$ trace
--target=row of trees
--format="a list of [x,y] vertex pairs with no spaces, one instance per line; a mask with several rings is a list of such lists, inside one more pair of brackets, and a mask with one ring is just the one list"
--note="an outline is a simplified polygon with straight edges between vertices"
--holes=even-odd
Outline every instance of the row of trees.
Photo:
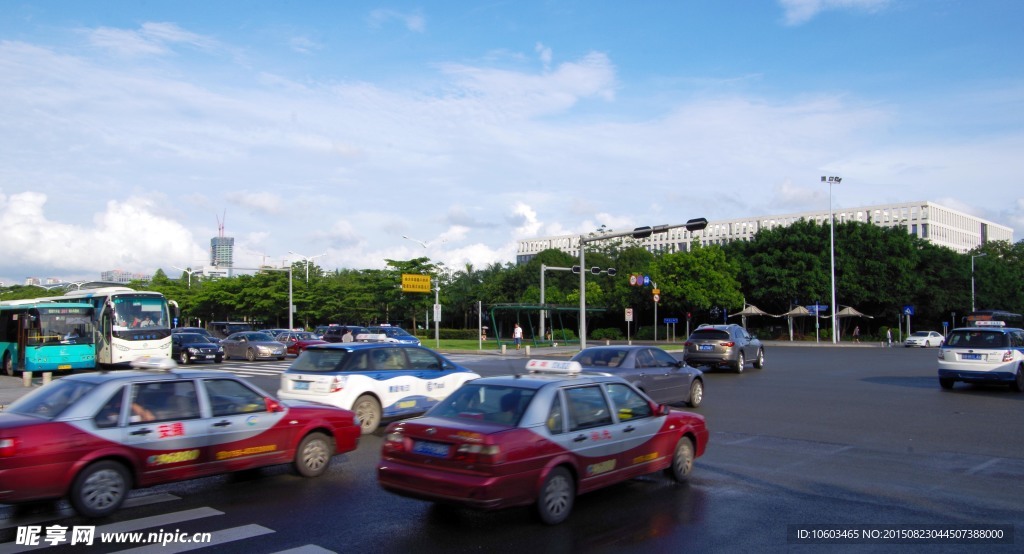
[[[689,251],[658,254],[643,249],[631,238],[588,243],[587,265],[617,269],[616,276],[587,275],[586,307],[605,309],[588,315],[588,329],[615,328],[625,330],[624,308],[633,308],[635,326],[648,327],[655,323],[651,287],[630,286],[629,275],[647,275],[661,289],[657,318],[692,316],[691,323],[721,322],[750,303],[772,314],[781,314],[798,305],[830,304],[829,226],[805,221],[760,232],[753,240],[705,246],[695,243]],[[856,322],[864,333],[886,326],[895,327],[904,306],[914,306],[913,328],[941,328],[942,323],[958,321],[971,307],[971,256],[980,254],[975,267],[977,307],[1024,311],[1024,243],[993,242],[964,255],[939,247],[899,230],[849,221],[835,226],[835,249],[837,302],[874,317]],[[574,257],[554,249],[541,252],[530,263],[451,268],[426,258],[387,261],[386,269],[341,269],[330,271],[314,264],[301,262],[293,264],[293,293],[296,323],[309,327],[323,323],[393,323],[418,329],[432,313],[434,294],[401,292],[402,273],[429,274],[439,279],[444,328],[476,329],[478,301],[487,309],[498,304],[539,304],[541,266],[569,267],[578,262]],[[174,280],[158,269],[151,282],[131,282],[132,288],[156,290],[177,301],[188,321],[249,320],[272,326],[287,325],[288,274],[278,271],[215,279],[183,275]],[[544,276],[546,304],[579,306],[579,276],[568,272],[551,272]],[[748,325],[770,335],[781,335],[785,320],[760,316],[748,320]],[[3,299],[41,296],[41,288],[9,287]],[[564,324],[575,331],[579,323],[574,319]]]

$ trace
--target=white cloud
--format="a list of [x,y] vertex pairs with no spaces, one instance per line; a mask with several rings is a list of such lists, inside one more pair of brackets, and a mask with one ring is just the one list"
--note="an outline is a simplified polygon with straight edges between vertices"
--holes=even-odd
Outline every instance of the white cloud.
[[369,17],[371,26],[375,27],[380,27],[393,20],[398,20],[410,31],[421,33],[425,31],[426,27],[426,21],[424,16],[420,13],[410,13],[387,9],[376,9],[371,11]]
[[146,22],[137,30],[128,30],[105,27],[101,27],[87,32],[88,39],[92,45],[124,57],[161,56],[172,52],[171,46],[185,45],[204,50],[218,48],[217,40],[187,31],[172,23],[154,22]]
[[887,7],[891,0],[778,0],[784,11],[784,18],[787,25],[800,25],[812,19],[824,11],[831,10],[854,10],[872,13],[879,11]]

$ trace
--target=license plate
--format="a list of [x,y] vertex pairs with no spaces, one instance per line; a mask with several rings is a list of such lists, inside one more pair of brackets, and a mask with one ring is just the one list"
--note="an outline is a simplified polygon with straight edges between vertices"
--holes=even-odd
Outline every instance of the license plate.
[[982,359],[982,355],[980,354],[962,354],[961,359],[966,360],[980,360]]
[[414,441],[413,452],[434,457],[447,457],[449,452],[449,445],[426,441]]
[[68,364],[60,364],[62,365],[58,365],[58,370],[72,369],[72,365]]
[[702,351],[713,351],[714,347],[713,345],[699,345],[699,350]]
[[311,382],[305,381],[293,381],[293,390],[308,390]]

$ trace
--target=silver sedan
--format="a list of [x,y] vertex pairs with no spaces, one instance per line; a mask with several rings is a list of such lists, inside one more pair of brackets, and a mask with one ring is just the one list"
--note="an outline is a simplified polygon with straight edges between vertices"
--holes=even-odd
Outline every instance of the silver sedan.
[[246,359],[252,361],[259,359],[273,359],[284,360],[286,356],[286,346],[266,333],[250,331],[233,333],[219,343],[224,348],[224,358]]

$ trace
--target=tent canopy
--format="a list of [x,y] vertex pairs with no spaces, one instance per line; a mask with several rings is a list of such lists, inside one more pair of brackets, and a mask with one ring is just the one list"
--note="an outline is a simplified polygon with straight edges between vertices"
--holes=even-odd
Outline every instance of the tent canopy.
[[850,306],[847,306],[840,310],[836,313],[836,317],[859,317],[872,318],[874,317],[862,313]]
[[796,306],[796,307],[787,312],[781,315],[784,317],[795,317],[812,316],[809,310],[808,310],[803,306]]
[[[732,314],[727,317],[742,316],[767,315],[773,315],[768,313],[751,304],[746,304],[742,311]],[[771,317],[777,317],[776,315]]]

